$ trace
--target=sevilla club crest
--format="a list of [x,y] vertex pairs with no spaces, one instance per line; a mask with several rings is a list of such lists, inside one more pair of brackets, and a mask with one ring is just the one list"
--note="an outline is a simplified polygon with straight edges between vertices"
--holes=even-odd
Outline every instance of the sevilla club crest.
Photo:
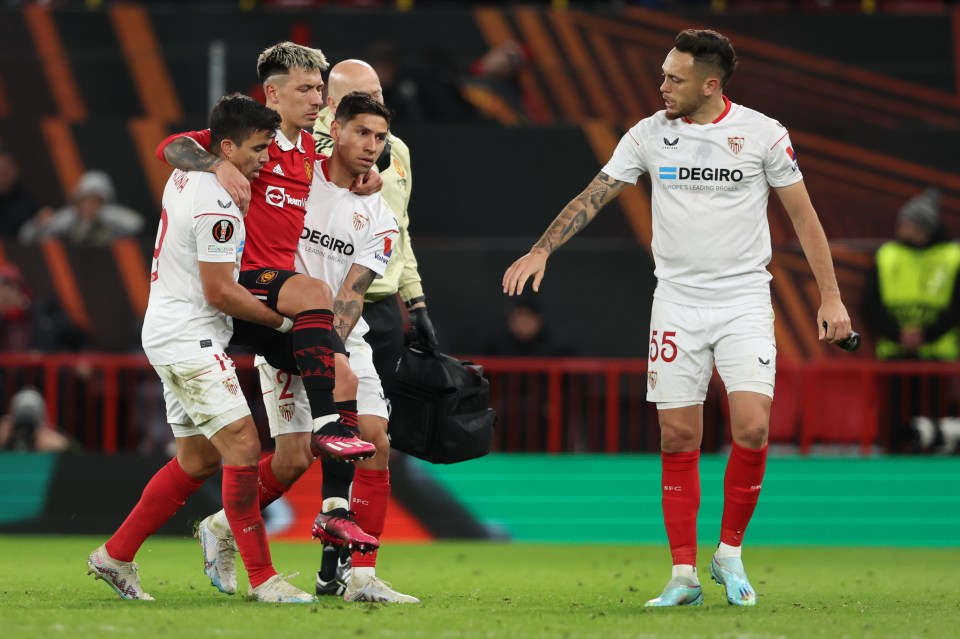
[[744,145],[745,139],[744,137],[728,137],[728,145],[732,152],[737,155],[740,153]]

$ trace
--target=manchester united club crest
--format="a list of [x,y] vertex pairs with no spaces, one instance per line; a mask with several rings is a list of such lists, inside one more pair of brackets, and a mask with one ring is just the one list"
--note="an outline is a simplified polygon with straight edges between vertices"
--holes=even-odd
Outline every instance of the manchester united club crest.
[[281,404],[278,408],[280,414],[283,419],[287,422],[291,422],[295,411],[295,404]]
[[392,160],[393,165],[397,173],[401,178],[405,177],[405,173],[398,159],[394,157]]
[[367,217],[355,211],[353,215],[353,224],[355,229],[359,231],[365,227],[368,221]]
[[239,386],[238,381],[236,377],[230,377],[222,380],[222,382],[227,391],[232,395],[237,396],[239,392]]
[[744,145],[745,139],[744,137],[728,137],[728,145],[732,152],[737,155],[740,153]]
[[655,389],[657,381],[657,372],[653,371],[649,371],[647,375],[648,379],[648,388],[651,390]]
[[304,160],[304,168],[307,180],[307,181],[311,181],[313,172],[313,163],[310,159],[306,158]]
[[278,271],[269,270],[267,271],[263,271],[256,280],[258,284],[268,284],[272,281],[278,276]]

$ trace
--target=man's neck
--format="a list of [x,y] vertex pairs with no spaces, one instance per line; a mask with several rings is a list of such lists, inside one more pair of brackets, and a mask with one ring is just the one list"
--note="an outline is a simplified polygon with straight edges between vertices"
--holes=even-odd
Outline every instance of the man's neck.
[[695,113],[687,118],[690,121],[697,124],[709,124],[715,122],[726,109],[726,102],[723,98],[722,94],[715,94]]
[[340,188],[350,189],[356,178],[339,159],[335,148],[326,163],[329,180]]
[[300,132],[300,128],[294,125],[285,125],[281,122],[280,131],[284,136],[288,140],[295,145],[298,143]]

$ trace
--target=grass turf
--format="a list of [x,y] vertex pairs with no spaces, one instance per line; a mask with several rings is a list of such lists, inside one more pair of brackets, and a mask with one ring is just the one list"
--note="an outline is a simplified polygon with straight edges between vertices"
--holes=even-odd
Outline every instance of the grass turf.
[[[783,637],[877,638],[882,637],[956,637],[960,632],[960,577],[956,571],[960,549],[748,548],[744,561],[760,598],[757,609],[739,609],[727,605],[721,588],[708,579],[709,550],[701,550],[701,570],[706,600],[701,608],[645,609],[642,602],[658,594],[669,576],[669,556],[665,548],[645,546],[553,545],[442,542],[425,545],[391,545],[382,553],[377,571],[399,590],[421,597],[420,606],[353,605],[328,596],[316,605],[276,605],[248,602],[241,596],[228,597],[213,589],[202,572],[198,545],[192,539],[160,538],[148,540],[137,557],[143,584],[157,602],[121,601],[107,585],[86,575],[85,556],[104,540],[85,537],[0,536],[0,635],[13,638],[158,637],[331,638],[530,638]],[[291,581],[311,592],[319,555],[319,544],[274,544],[274,563],[280,571],[301,571]]]

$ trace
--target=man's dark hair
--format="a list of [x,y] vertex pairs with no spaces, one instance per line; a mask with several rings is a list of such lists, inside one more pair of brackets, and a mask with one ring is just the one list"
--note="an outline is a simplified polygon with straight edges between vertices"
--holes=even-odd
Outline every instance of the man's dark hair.
[[678,34],[675,40],[675,48],[682,53],[688,53],[692,55],[696,65],[709,65],[715,67],[720,74],[720,81],[721,87],[725,87],[735,71],[738,60],[734,49],[728,38],[713,30],[704,30],[686,29]]
[[255,132],[260,131],[267,131],[274,133],[280,127],[281,117],[277,112],[260,104],[251,97],[237,93],[220,97],[211,111],[209,123],[211,134],[211,149],[218,148],[222,140],[228,139],[239,145]]
[[351,92],[344,96],[337,105],[335,118],[342,126],[350,121],[359,115],[368,114],[378,115],[384,118],[389,126],[392,118],[392,111],[381,103],[373,99],[369,94],[362,92]]

